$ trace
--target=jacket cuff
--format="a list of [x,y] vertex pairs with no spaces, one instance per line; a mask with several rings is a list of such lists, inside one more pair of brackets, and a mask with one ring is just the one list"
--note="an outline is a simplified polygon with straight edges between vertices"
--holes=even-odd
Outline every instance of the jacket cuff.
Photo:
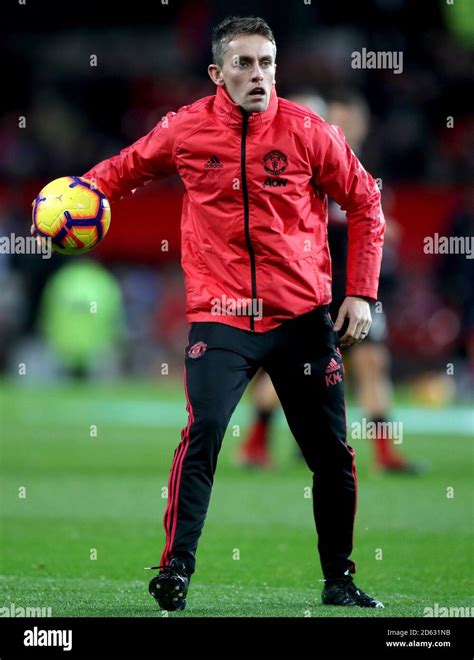
[[350,296],[360,298],[372,304],[376,302],[377,302],[377,297],[372,295],[361,294],[354,292],[346,292],[346,297]]

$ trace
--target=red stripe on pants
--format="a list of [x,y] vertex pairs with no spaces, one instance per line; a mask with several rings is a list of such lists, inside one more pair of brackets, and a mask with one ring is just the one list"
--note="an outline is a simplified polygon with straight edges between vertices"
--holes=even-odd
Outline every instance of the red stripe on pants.
[[182,468],[183,463],[189,444],[189,433],[190,427],[194,420],[194,416],[188,393],[186,379],[186,367],[184,367],[184,385],[187,404],[188,420],[187,425],[181,434],[181,442],[176,452],[173,462],[168,482],[168,503],[163,519],[166,535],[166,542],[159,565],[167,565],[172,557],[172,546],[176,532],[179,492],[179,486],[181,478]]

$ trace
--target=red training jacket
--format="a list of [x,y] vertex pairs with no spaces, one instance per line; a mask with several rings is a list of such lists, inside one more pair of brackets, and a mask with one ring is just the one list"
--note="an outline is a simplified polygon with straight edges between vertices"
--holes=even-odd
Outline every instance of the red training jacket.
[[346,211],[349,242],[346,295],[364,296],[376,301],[385,225],[378,189],[373,178],[362,166],[348,145],[340,128],[330,125],[306,107],[278,97],[273,85],[269,105],[264,112],[247,114],[236,105],[222,86],[216,93],[167,114],[152,131],[115,156],[100,163],[82,176],[95,181],[110,200],[116,200],[153,178],[178,173],[186,188],[182,212],[182,265],[185,277],[188,322],[213,321],[256,332],[267,331],[290,319],[331,301],[331,262],[327,239],[328,194]]

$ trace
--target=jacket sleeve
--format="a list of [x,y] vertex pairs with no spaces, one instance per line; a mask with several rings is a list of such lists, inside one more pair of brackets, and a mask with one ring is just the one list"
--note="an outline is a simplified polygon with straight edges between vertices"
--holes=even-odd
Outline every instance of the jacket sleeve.
[[146,183],[153,178],[165,176],[176,172],[174,143],[176,130],[175,119],[176,113],[170,111],[150,132],[131,145],[121,150],[119,154],[99,163],[81,176],[94,182],[111,201],[117,200],[126,195],[136,188]]
[[340,128],[325,123],[319,126],[313,149],[313,184],[337,202],[346,213],[348,225],[348,246],[346,296],[363,296],[373,301],[377,300],[377,295],[385,227],[385,221],[381,205],[381,194],[373,178],[363,167],[346,141]]

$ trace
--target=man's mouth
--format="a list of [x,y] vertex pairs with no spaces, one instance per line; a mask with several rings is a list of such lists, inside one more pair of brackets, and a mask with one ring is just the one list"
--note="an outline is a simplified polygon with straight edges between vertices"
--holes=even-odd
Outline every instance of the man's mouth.
[[266,93],[264,88],[262,87],[254,87],[249,93],[249,95],[255,98],[261,97],[265,96]]

